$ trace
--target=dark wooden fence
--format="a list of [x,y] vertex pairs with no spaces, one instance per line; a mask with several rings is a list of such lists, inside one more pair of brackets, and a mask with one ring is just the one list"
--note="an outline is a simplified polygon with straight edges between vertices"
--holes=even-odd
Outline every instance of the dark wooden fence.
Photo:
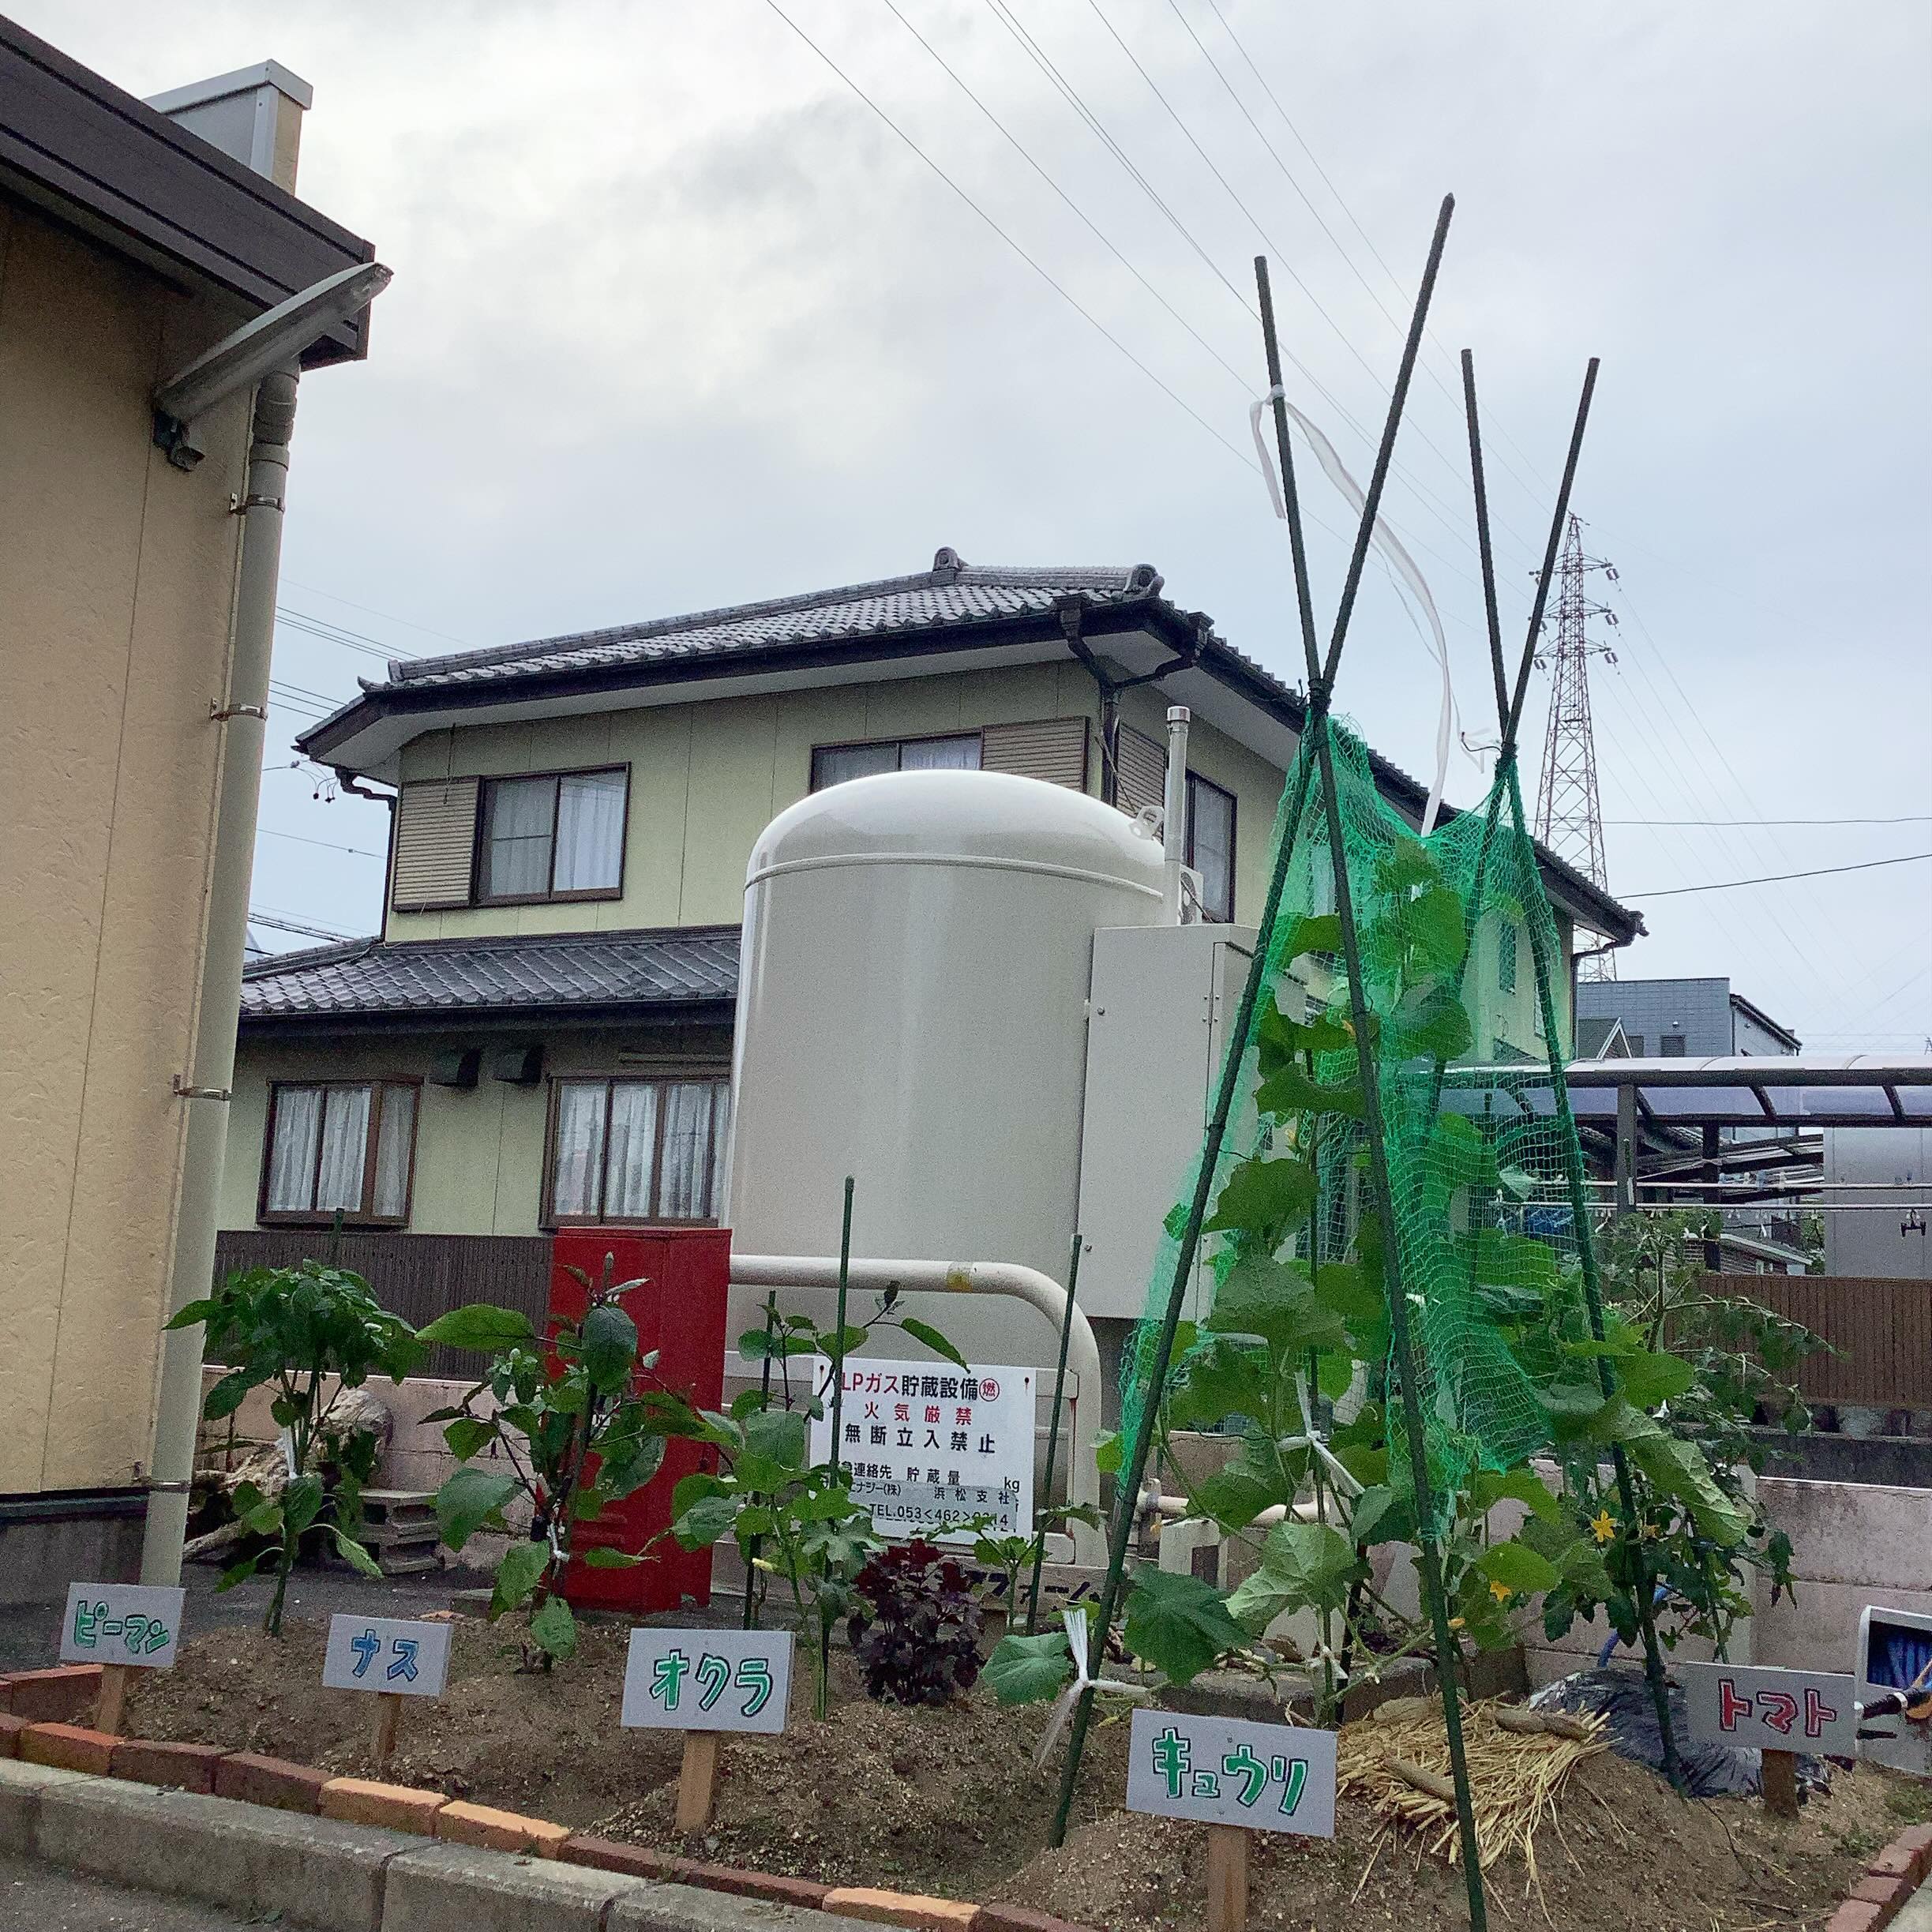
[[1803,1324],[1833,1345],[1837,1353],[1811,1356],[1799,1371],[1799,1386],[1809,1401],[1892,1409],[1932,1409],[1932,1283],[1910,1279],[1754,1274],[1709,1275],[1704,1278],[1713,1291],[1752,1300]]
[[[452,1307],[482,1300],[521,1310],[540,1328],[547,1309],[552,1244],[548,1236],[440,1236],[343,1231],[332,1255],[337,1265],[364,1276],[384,1306],[418,1328]],[[278,1229],[224,1231],[217,1236],[216,1279],[242,1267],[290,1265],[306,1258],[330,1259],[334,1238],[328,1230]],[[432,1349],[420,1373],[429,1377],[473,1379],[479,1370],[479,1356],[439,1347]]]

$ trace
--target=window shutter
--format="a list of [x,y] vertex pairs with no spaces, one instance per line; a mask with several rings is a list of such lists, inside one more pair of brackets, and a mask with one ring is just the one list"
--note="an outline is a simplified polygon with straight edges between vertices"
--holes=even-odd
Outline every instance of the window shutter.
[[1030,777],[1079,790],[1086,790],[1087,774],[1087,721],[1081,716],[985,726],[981,733],[981,769]]
[[1163,748],[1154,739],[1124,726],[1118,730],[1116,767],[1116,801],[1120,810],[1135,816],[1147,808],[1161,808],[1165,802],[1166,759]]
[[392,906],[399,912],[463,906],[470,903],[479,781],[468,778],[404,784],[400,788],[396,812]]

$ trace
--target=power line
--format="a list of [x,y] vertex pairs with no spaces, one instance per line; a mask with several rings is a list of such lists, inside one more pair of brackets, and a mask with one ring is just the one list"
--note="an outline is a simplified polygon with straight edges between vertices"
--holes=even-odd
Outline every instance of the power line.
[[1932,823],[1932,814],[1889,816],[1765,819],[1688,819],[1685,820],[1605,818],[1605,825],[1646,827],[1840,827]]
[[366,849],[331,843],[266,827],[259,827],[258,830],[262,835],[306,844],[322,849],[381,860],[385,855]]
[[401,625],[457,644],[467,650],[477,647],[469,640],[426,626],[390,613],[355,602],[318,587],[306,585],[285,576],[280,580],[296,589],[306,591]]
[[1932,860],[1932,851],[1754,878],[1711,883],[1705,884],[1636,892],[1628,896],[1638,899],[1728,889],[1788,880],[1866,870],[1898,865]]
[[275,930],[283,931],[336,942],[344,942],[357,936],[297,920],[288,915],[273,913],[251,908],[248,915],[249,922]]

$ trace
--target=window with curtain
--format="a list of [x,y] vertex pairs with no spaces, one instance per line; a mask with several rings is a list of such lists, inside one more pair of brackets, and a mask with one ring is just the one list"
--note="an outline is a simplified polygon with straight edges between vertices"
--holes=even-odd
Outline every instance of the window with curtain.
[[408,1218],[418,1087],[412,1082],[276,1083],[272,1088],[259,1217],[263,1222],[329,1221],[340,1211],[347,1222],[401,1226]]
[[1201,902],[1202,914],[1209,921],[1229,922],[1233,920],[1236,801],[1229,793],[1191,772],[1187,775],[1188,816],[1186,863],[1201,874]]
[[616,896],[621,892],[628,770],[616,769],[490,780],[484,784],[481,806],[482,845],[478,895],[483,902],[516,902]]
[[981,742],[978,732],[965,734],[816,748],[813,752],[811,788],[815,792],[853,778],[901,770],[975,770],[980,768]]
[[720,1184],[729,1109],[729,1082],[721,1076],[565,1079],[553,1082],[547,1219],[551,1223],[715,1223],[722,1208]]

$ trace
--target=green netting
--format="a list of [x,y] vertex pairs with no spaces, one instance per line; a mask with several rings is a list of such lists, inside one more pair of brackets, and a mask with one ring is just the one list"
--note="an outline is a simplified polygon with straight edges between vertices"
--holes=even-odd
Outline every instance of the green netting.
[[[1481,805],[1422,840],[1380,797],[1361,741],[1331,722],[1334,779],[1377,1066],[1401,1285],[1408,1297],[1432,1493],[1422,1516],[1439,1521],[1447,1497],[1478,1469],[1506,1469],[1551,1439],[1551,1409],[1578,1371],[1563,1345],[1589,1337],[1572,1202],[1578,1149],[1561,1087],[1562,1056],[1548,974],[1562,958],[1511,766]],[[1259,937],[1263,978],[1251,1026],[1229,1048],[1241,1056],[1236,1105],[1209,1196],[1211,1231],[1229,1178],[1258,1159],[1293,1156],[1319,1178],[1315,1206],[1278,1249],[1309,1267],[1355,1261],[1368,1279],[1391,1280],[1374,1214],[1335,897],[1329,819],[1311,735],[1285,790],[1270,861],[1291,842],[1279,913]],[[1199,1172],[1198,1164],[1169,1220],[1142,1321],[1123,1360],[1123,1439],[1130,1444],[1146,1419],[1157,1341]],[[1183,1349],[1203,1346],[1213,1297],[1237,1262],[1274,1238],[1245,1227],[1205,1236]],[[1406,1487],[1405,1458],[1390,1457],[1390,1481]],[[1384,1361],[1371,1395],[1394,1382],[1394,1363]]]

